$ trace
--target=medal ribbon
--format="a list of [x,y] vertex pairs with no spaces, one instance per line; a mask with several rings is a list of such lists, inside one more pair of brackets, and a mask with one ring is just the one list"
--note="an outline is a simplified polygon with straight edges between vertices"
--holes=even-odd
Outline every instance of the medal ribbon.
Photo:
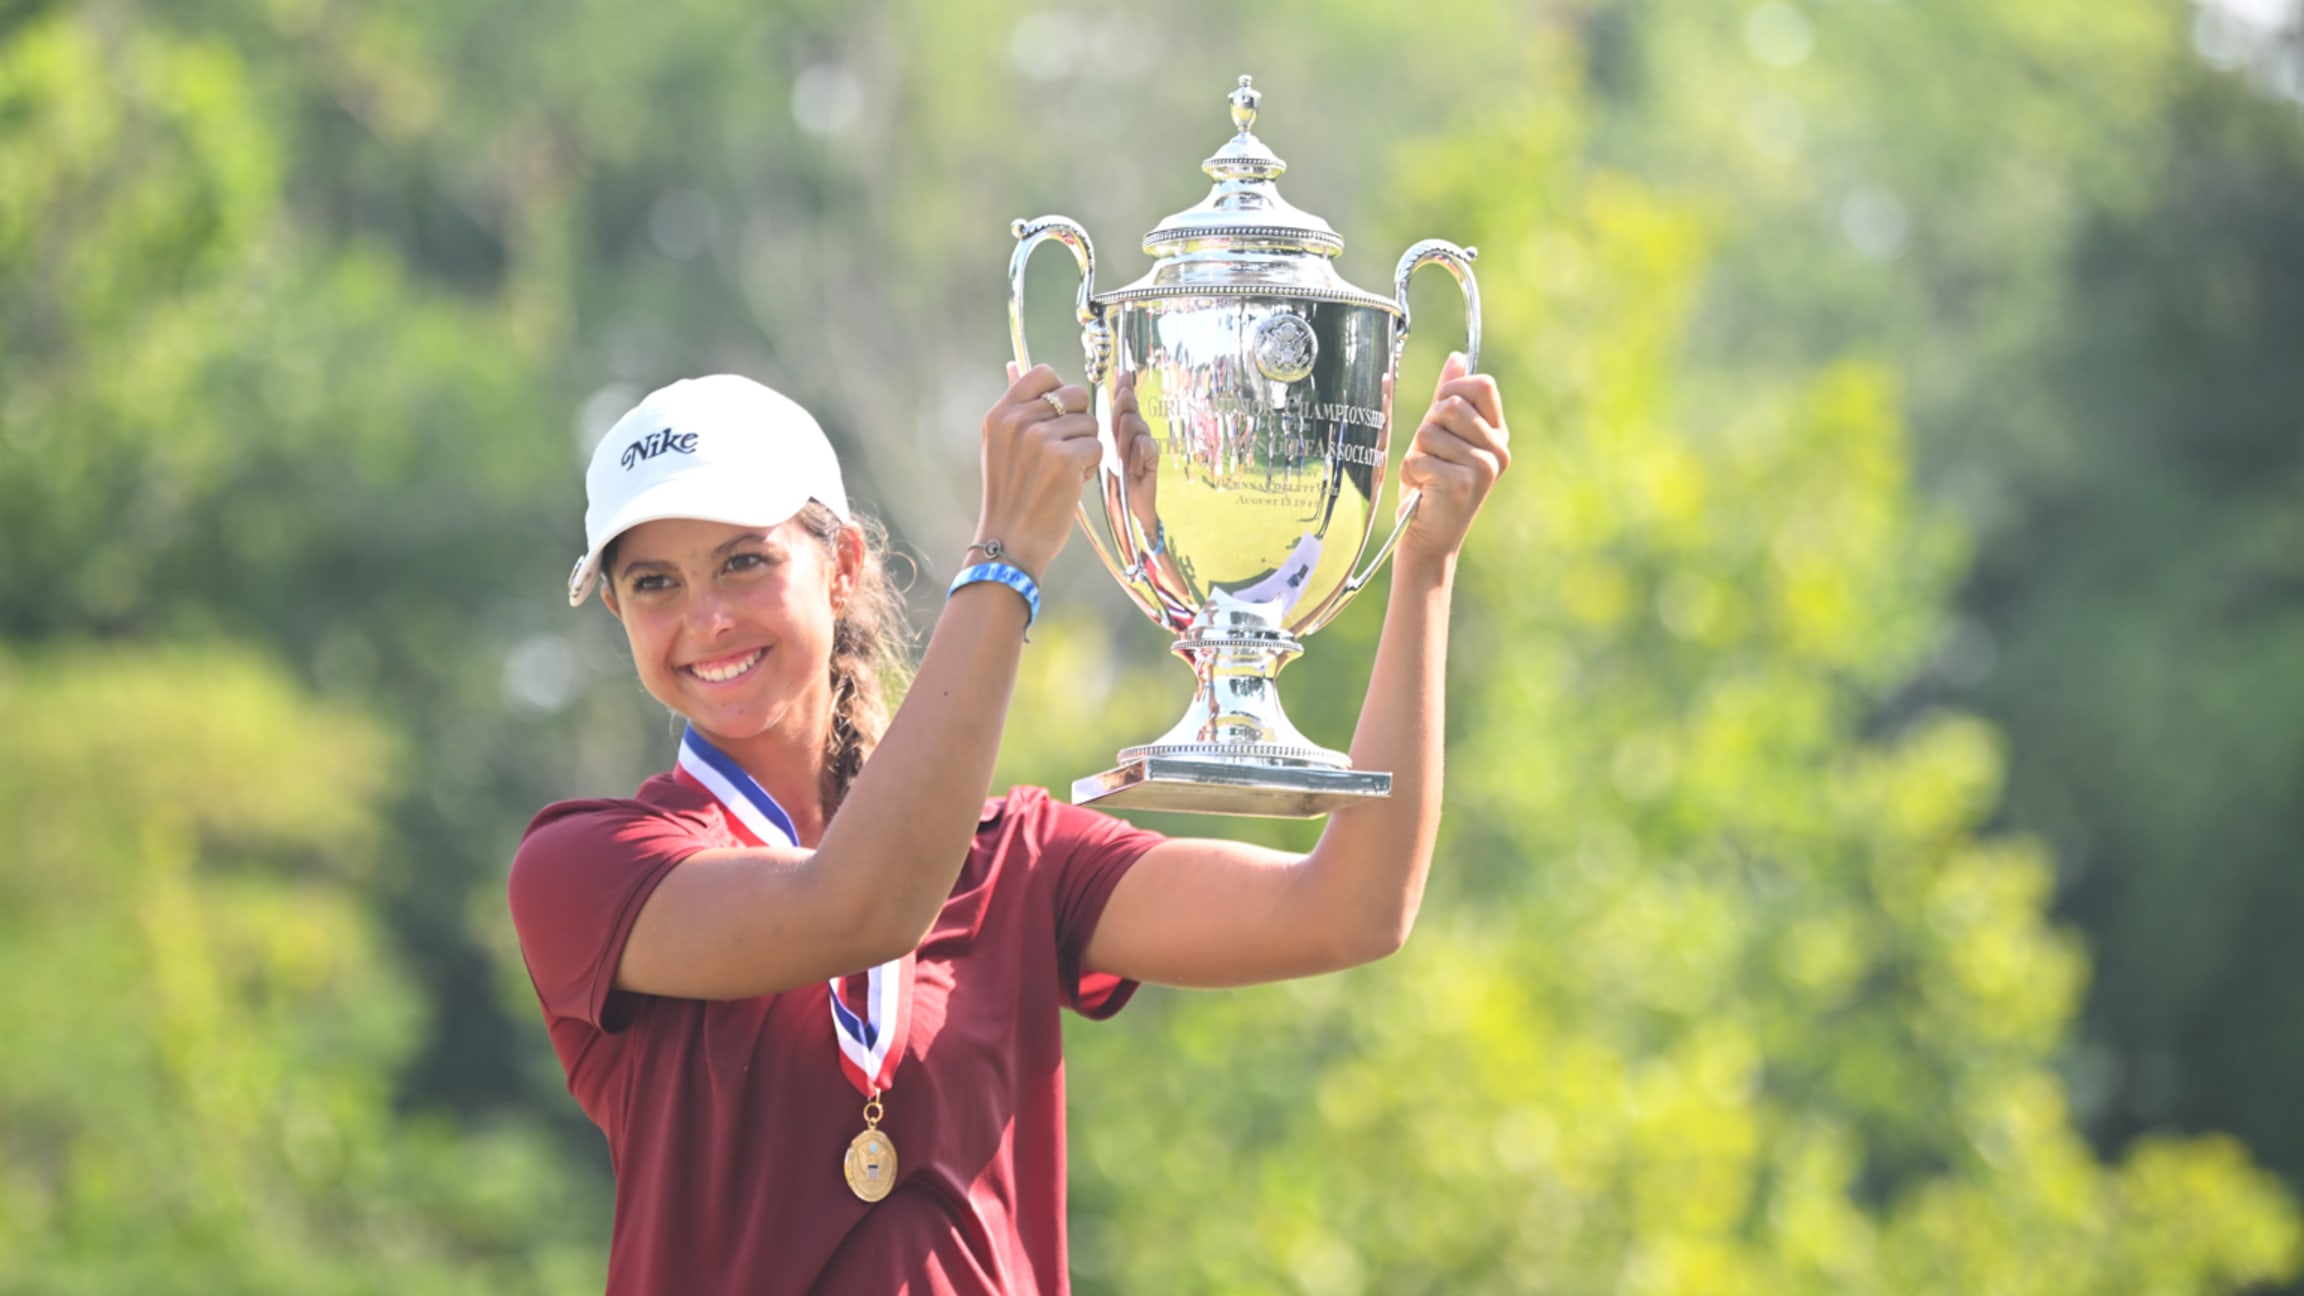
[[[889,1087],[907,1037],[913,985],[914,954],[870,968],[861,1013],[844,1002],[840,976],[828,981],[831,1018],[843,1069],[851,1083],[869,1099]],[[675,780],[712,798],[723,808],[731,834],[752,847],[798,846],[796,832],[787,813],[744,769],[690,726],[684,735],[673,775]]]

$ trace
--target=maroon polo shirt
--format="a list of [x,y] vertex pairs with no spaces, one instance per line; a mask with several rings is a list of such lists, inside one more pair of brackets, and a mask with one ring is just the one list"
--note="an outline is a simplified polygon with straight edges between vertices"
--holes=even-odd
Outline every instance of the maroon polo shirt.
[[909,1034],[888,1091],[883,1125],[898,1150],[898,1177],[890,1197],[869,1205],[850,1193],[840,1169],[849,1141],[863,1129],[863,1096],[846,1080],[836,1048],[824,984],[734,1002],[689,1000],[621,992],[611,985],[633,922],[654,886],[692,852],[740,845],[708,797],[659,774],[628,800],[567,801],[545,808],[530,825],[512,866],[508,893],[521,947],[571,1092],[608,1139],[617,1184],[607,1290],[612,1294],[1061,1293],[1068,1291],[1061,1006],[1098,1020],[1120,1010],[1136,984],[1083,971],[1084,949],[1117,880],[1160,836],[1021,787],[987,805],[967,861],[919,955]]

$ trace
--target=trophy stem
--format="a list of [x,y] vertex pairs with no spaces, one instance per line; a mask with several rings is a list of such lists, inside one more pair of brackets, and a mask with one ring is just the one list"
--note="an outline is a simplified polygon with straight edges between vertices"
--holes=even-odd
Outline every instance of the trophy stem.
[[1198,626],[1175,644],[1173,650],[1193,668],[1198,686],[1181,719],[1159,740],[1122,749],[1117,758],[1123,762],[1154,757],[1250,761],[1342,769],[1351,768],[1348,756],[1308,741],[1288,718],[1277,691],[1277,673],[1302,652],[1301,640],[1286,631],[1231,628],[1214,632]]
[[1219,628],[1203,617],[1174,648],[1193,668],[1199,685],[1181,720],[1159,740],[1120,750],[1117,768],[1074,782],[1074,802],[1108,807],[1307,818],[1390,794],[1391,774],[1352,769],[1347,755],[1309,742],[1287,717],[1276,688],[1276,673],[1303,650],[1300,639],[1284,631],[1235,621]]

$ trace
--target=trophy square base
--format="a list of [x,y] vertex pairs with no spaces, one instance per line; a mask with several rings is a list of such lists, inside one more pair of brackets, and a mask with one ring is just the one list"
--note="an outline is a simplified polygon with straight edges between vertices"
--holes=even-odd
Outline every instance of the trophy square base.
[[1314,767],[1260,766],[1231,762],[1154,756],[1129,761],[1111,770],[1074,781],[1073,803],[1103,809],[1134,809],[1188,813],[1310,818],[1391,795],[1391,773]]

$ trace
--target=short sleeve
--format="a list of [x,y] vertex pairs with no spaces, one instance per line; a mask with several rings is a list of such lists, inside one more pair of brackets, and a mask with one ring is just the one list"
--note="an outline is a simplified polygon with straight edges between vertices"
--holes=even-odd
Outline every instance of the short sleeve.
[[1165,839],[1162,835],[1115,818],[1049,798],[1044,812],[1048,820],[1041,831],[1042,866],[1053,870],[1055,881],[1055,911],[1059,974],[1066,1005],[1090,1020],[1102,1020],[1116,1014],[1132,996],[1139,983],[1116,976],[1085,971],[1086,951],[1106,905],[1119,880],[1149,848]]
[[547,1017],[577,1019],[609,1033],[623,1025],[610,1006],[614,977],[633,925],[648,896],[676,864],[708,844],[688,817],[637,801],[573,801],[548,807],[531,823],[516,854],[508,883],[510,908],[525,962]]

